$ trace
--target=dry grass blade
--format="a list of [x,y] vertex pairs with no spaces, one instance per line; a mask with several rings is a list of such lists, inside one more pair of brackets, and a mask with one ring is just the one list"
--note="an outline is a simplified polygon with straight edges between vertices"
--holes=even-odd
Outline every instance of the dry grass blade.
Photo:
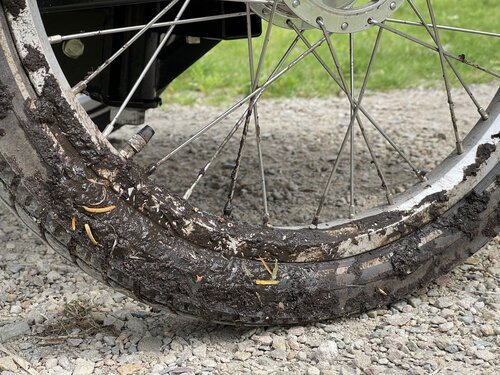
[[101,214],[110,212],[116,209],[116,205],[109,205],[111,206],[101,207],[94,207],[82,206],[85,211],[89,213],[97,214]]
[[276,285],[280,283],[280,281],[278,280],[256,280],[256,284],[259,285]]
[[278,259],[276,259],[275,262],[272,272],[271,277],[274,281],[275,280],[277,279],[279,267],[278,266]]
[[[47,326],[39,337],[44,341],[40,344],[48,345],[62,344],[67,338],[76,338],[88,335],[92,336],[106,329],[95,320],[92,315],[92,311],[90,307],[85,305],[80,301],[76,301],[64,306],[64,315],[54,323]],[[77,329],[79,333],[72,333]]]
[[388,296],[388,294],[384,289],[380,288],[378,288],[378,292],[383,295],[386,296]]
[[272,277],[273,273],[267,264],[265,260],[261,257],[257,258],[259,259],[268,273],[269,273]]
[[89,224],[85,223],[87,224],[84,225],[86,233],[90,240],[93,245],[96,246],[98,245],[98,243],[95,238],[93,234]]

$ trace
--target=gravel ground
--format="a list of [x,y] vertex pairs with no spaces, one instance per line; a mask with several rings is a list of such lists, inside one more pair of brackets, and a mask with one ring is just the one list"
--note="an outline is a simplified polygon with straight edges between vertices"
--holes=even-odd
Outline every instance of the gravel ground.
[[[17,222],[4,207],[0,207],[0,238],[3,248],[0,254],[0,375],[24,373],[57,374],[213,374],[276,373],[307,374],[375,374],[500,373],[499,279],[500,275],[499,256],[500,238],[495,239],[467,262],[419,293],[392,305],[360,316],[302,327],[245,328],[220,326],[168,315],[136,302],[99,284],[67,263]],[[334,112],[345,129],[346,112],[339,111],[343,102],[335,98],[327,100],[284,100],[263,103],[260,113],[264,123],[273,124],[263,131],[267,145],[264,155],[272,161],[268,166],[276,191],[272,200],[275,217],[285,217],[284,222],[304,220],[303,212],[314,208],[314,199],[309,203],[305,202],[317,184],[307,185],[313,174],[328,172],[319,165],[330,166],[332,156],[325,155],[325,147],[334,148],[339,143],[334,130],[328,130]],[[399,137],[402,146],[428,168],[451,150],[453,139],[437,124],[448,115],[438,101],[442,96],[431,90],[410,90],[368,97],[367,102],[377,115],[388,114],[387,124],[390,134]],[[157,148],[167,150],[186,135],[180,131],[200,121],[200,113],[216,114],[217,108],[204,108],[197,112],[181,107],[175,107],[176,119],[168,113],[157,112],[148,119],[158,128],[162,122],[169,125]],[[193,148],[177,158],[159,177],[181,192],[189,182],[188,177],[170,178],[172,171],[187,170],[195,175],[201,166],[198,158],[217,144],[215,131],[200,149]],[[239,212],[256,203],[246,203],[245,195],[258,197],[259,187],[252,183],[255,159],[242,172],[242,187],[239,191]],[[219,166],[213,166],[215,179],[200,186],[199,198],[215,192],[223,194],[225,185],[216,178],[226,171],[232,154],[228,153]],[[408,176],[408,170],[392,153],[381,153],[389,177]],[[363,169],[369,162],[360,160],[357,171],[361,183],[376,187],[369,168]],[[381,193],[366,189],[368,198],[359,202],[360,207],[374,205]],[[331,198],[330,207],[345,207],[345,197],[340,194]],[[302,121],[311,120],[311,114],[316,115],[314,132],[301,128]],[[411,177],[400,179],[394,189],[402,189],[413,181]],[[205,198],[206,207],[220,207],[220,199]],[[408,112],[402,103],[408,99],[419,111]],[[140,161],[149,162],[159,155],[147,151]],[[475,88],[484,99],[488,94],[489,85]],[[383,141],[374,137],[374,143],[383,149]],[[295,172],[294,187],[287,176]],[[283,110],[279,118],[273,115],[275,109]],[[320,147],[305,146],[312,140]],[[417,99],[426,104],[417,106]]]

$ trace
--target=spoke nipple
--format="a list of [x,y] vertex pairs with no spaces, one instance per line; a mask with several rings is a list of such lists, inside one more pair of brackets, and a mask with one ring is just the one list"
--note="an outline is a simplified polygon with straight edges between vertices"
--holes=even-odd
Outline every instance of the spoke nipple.
[[120,155],[124,157],[125,159],[129,159],[138,153],[141,152],[148,143],[151,140],[155,133],[154,129],[147,125],[144,127],[128,141],[126,146],[120,151]]
[[461,141],[456,143],[456,150],[457,154],[461,155],[463,152],[463,146]]
[[265,214],[263,217],[263,225],[268,227],[272,227],[272,225],[270,223],[270,216],[269,214]]
[[79,83],[72,88],[73,93],[76,94],[80,93],[84,90],[85,90],[87,86],[86,85],[84,81],[80,81]]
[[60,35],[53,35],[48,38],[50,44],[58,44],[62,42],[62,36]]
[[232,214],[232,206],[230,202],[227,202],[224,208],[223,212],[223,216],[227,218],[229,218]]
[[355,206],[351,204],[349,207],[349,215],[351,219],[355,217]]
[[485,109],[481,107],[481,108],[478,109],[479,114],[480,114],[483,121],[486,121],[489,117],[488,113],[484,110]]
[[318,226],[319,220],[319,216],[317,215],[313,218],[312,223],[312,225],[316,227]]
[[393,195],[392,193],[389,193],[386,195],[389,205],[393,205],[394,204],[394,200]]
[[300,1],[298,0],[293,0],[292,5],[295,9],[296,8],[300,6]]
[[393,10],[396,8],[396,3],[395,2],[391,2],[390,5],[390,9]]
[[418,177],[421,181],[427,181],[427,177],[426,176],[427,172],[421,170],[417,170],[416,173]]
[[156,172],[157,168],[157,165],[153,164],[147,169],[146,174],[147,176],[151,176],[152,174]]

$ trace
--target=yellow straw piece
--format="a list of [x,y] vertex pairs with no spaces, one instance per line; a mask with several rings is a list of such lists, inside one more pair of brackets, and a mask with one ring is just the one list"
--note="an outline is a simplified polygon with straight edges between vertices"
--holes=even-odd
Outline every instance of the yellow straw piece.
[[94,246],[97,246],[98,244],[94,237],[90,227],[89,224],[84,224],[85,230],[91,242]]
[[116,208],[115,204],[110,206],[98,208],[99,207],[93,207],[83,206],[83,208],[86,212],[98,214],[106,213],[114,210]]
[[259,285],[276,285],[280,283],[280,281],[278,280],[256,280],[256,284]]

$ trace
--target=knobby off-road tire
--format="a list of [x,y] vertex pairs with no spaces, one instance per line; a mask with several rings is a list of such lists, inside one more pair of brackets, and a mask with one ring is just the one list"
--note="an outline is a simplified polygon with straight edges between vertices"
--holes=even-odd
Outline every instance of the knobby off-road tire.
[[[141,169],[120,158],[107,142],[100,139],[93,125],[82,120],[79,107],[64,95],[68,88],[54,76],[54,63],[44,54],[31,35],[26,35],[25,52],[20,58],[5,16],[23,23],[23,1],[2,1],[0,15],[0,198],[27,225],[60,254],[97,279],[139,300],[168,309],[172,312],[225,323],[257,325],[305,323],[353,314],[395,301],[448,271],[482,247],[500,228],[500,199],[497,137],[492,131],[498,124],[498,93],[489,108],[490,119],[480,123],[465,141],[469,151],[461,157],[469,163],[463,170],[463,183],[469,193],[454,201],[452,192],[440,191],[415,204],[415,210],[422,209],[412,220],[395,226],[393,222],[412,215],[382,214],[326,231],[310,230],[285,231],[241,225],[202,212],[166,192],[143,177]],[[374,244],[374,248],[355,256],[335,259],[335,252],[342,241],[358,247],[357,235]],[[258,256],[266,258],[271,266],[278,259],[278,285],[260,285],[255,281],[270,278]],[[114,210],[101,214],[87,212],[83,207],[100,202],[102,206],[117,206]]]

